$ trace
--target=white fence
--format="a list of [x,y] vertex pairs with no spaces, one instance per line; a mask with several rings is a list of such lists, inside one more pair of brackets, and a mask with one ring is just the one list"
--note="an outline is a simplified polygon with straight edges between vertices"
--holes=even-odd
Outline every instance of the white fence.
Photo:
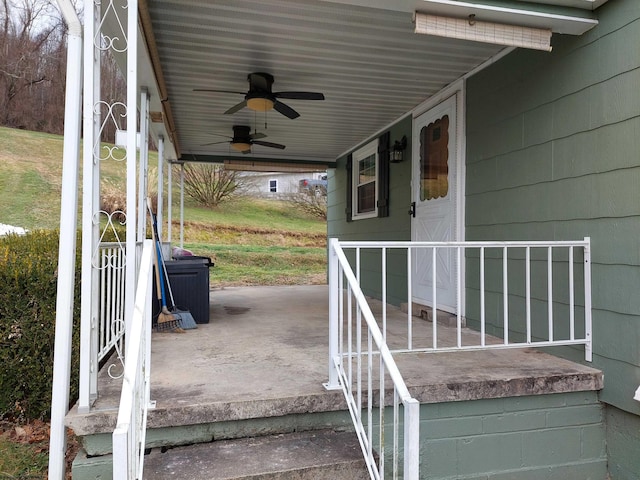
[[113,478],[130,480],[143,478],[143,464],[145,445],[147,413],[148,409],[153,406],[150,400],[150,361],[151,357],[152,281],[154,248],[152,240],[145,240],[142,252],[131,327],[127,346],[122,388],[116,427],[112,435],[113,447]]
[[[419,404],[408,392],[391,354],[411,352],[428,352],[584,345],[586,361],[592,360],[590,239],[580,241],[532,242],[343,242],[331,238],[329,249],[330,331],[329,388],[343,388],[371,476],[374,480],[384,478],[386,465],[391,468],[393,479],[403,474],[405,479],[419,478]],[[414,335],[415,318],[412,311],[412,275],[415,270],[414,262],[419,254],[431,259],[430,319],[439,319],[437,258],[441,249],[448,249],[455,259],[453,288],[456,292],[454,337],[439,335],[439,321],[431,321],[430,335]],[[396,273],[404,271],[407,311],[406,327],[400,345],[394,344],[392,349],[387,343],[387,300],[390,281],[388,271],[392,263]],[[380,296],[382,311],[375,318],[363,292],[362,282]],[[399,403],[404,404],[404,447],[397,442],[400,428]],[[385,432],[385,406],[392,407],[392,432]],[[393,381],[393,399],[385,398],[385,376]],[[473,316],[462,317],[465,307]],[[388,456],[385,450],[388,446],[393,450]],[[475,329],[465,328],[467,322]],[[400,456],[404,464],[400,470]]]

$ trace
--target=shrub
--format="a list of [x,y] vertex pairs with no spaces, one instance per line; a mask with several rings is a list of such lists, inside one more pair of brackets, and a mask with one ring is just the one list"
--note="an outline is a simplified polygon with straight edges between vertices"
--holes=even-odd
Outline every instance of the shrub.
[[[11,236],[0,238],[0,365],[0,418],[21,419],[48,419],[50,415],[55,329],[56,295],[59,233],[55,231],[36,231],[23,236]],[[79,351],[79,282],[76,282],[72,364],[72,375],[70,399],[77,398]],[[79,279],[80,263],[78,257],[76,265],[76,275]]]

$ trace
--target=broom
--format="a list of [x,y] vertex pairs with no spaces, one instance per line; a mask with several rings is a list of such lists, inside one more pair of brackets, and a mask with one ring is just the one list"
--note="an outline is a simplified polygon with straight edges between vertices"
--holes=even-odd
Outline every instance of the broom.
[[[152,228],[158,251],[158,258],[162,268],[160,275],[164,274],[164,279],[166,279],[166,289],[168,290],[172,307],[170,312],[177,321],[180,328],[185,330],[188,329],[196,329],[197,325],[195,320],[191,313],[187,310],[181,310],[177,308],[172,291],[170,281],[162,253],[160,240],[157,228],[157,216],[152,212],[150,200],[148,197],[147,202],[149,212],[152,218]],[[164,305],[166,305],[166,296],[165,298]],[[163,282],[163,293],[165,292]]]
[[172,305],[172,311],[175,317],[177,317],[179,324],[182,329],[197,329],[197,324],[192,314],[187,310],[182,310],[177,307],[173,295],[172,290],[168,276],[166,270],[166,266],[163,261],[163,267],[165,275],[167,279],[167,287],[171,301]]
[[152,213],[150,203],[150,199],[146,199],[149,211],[152,216],[153,226],[152,232],[156,253],[154,260],[156,277],[156,287],[158,300],[161,304],[161,309],[158,315],[157,322],[157,331],[164,331],[169,330],[176,333],[184,333],[184,330],[180,327],[178,318],[168,310],[166,300],[164,281],[164,275],[160,268],[160,264],[162,260],[162,256],[159,243],[157,237],[157,226],[155,218]]

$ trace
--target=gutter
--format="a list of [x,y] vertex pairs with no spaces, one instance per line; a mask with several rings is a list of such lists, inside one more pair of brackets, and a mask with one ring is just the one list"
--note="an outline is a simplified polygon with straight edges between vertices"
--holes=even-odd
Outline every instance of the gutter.
[[68,34],[63,159],[62,185],[68,187],[62,189],[61,198],[58,283],[57,288],[55,339],[52,387],[51,421],[48,478],[54,480],[65,480],[66,429],[64,421],[68,410],[70,386],[75,273],[78,190],[82,107],[81,103],[82,91],[83,28],[71,0],[56,0],[69,29]]
[[147,0],[139,0],[139,4],[138,9],[140,21],[140,25],[147,49],[156,81],[162,107],[166,126],[171,142],[174,146],[175,151],[177,158],[181,157],[180,147],[178,141],[177,134],[167,90],[154,33],[153,32],[151,18]]

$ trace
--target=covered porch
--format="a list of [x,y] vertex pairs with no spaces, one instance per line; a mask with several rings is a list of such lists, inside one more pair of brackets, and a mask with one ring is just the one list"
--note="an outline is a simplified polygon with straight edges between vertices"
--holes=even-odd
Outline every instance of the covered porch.
[[[451,147],[451,172],[458,172],[455,217],[446,225],[455,235],[422,246],[426,268],[417,268],[425,276],[431,271],[436,286],[436,248],[457,253],[457,261],[438,271],[452,273],[450,308],[456,303],[459,327],[467,288],[476,288],[483,335],[485,326],[484,250],[465,260],[464,208],[465,81],[520,47],[550,50],[551,35],[581,35],[598,25],[590,10],[603,1],[574,0],[569,8],[557,7],[562,2],[539,0],[532,9],[515,0],[500,8],[491,3],[441,0],[379,2],[343,1],[309,2],[136,2],[116,0],[86,7],[84,27],[77,20],[73,30],[76,91],[70,80],[66,155],[70,165],[68,183],[78,180],[80,98],[84,100],[84,150],[82,343],[80,407],[67,414],[65,423],[83,438],[90,466],[103,461],[109,476],[117,431],[124,478],[142,475],[163,479],[163,461],[187,451],[171,447],[229,439],[277,435],[322,428],[350,433],[355,415],[359,441],[342,451],[362,450],[372,478],[385,477],[375,466],[411,448],[411,472],[405,464],[405,478],[476,478],[484,472],[530,472],[531,477],[551,469],[559,479],[568,468],[579,479],[582,471],[604,479],[606,471],[601,408],[596,398],[603,381],[600,372],[526,348],[483,351],[406,351],[393,359],[387,349],[406,344],[408,323],[410,342],[456,348],[463,338],[482,345],[502,342],[469,330],[438,327],[438,342],[429,337],[437,330],[429,322],[375,300],[355,306],[356,315],[338,319],[335,301],[346,290],[360,294],[359,278],[347,287],[342,278],[331,282],[331,294],[323,287],[228,289],[211,292],[212,322],[180,336],[154,333],[147,343],[150,298],[151,256],[140,247],[148,236],[144,214],[148,192],[148,137],[157,140],[159,161],[158,195],[162,199],[163,163],[206,162],[225,164],[225,168],[266,171],[308,167],[329,169],[330,218],[341,221],[341,240],[369,239],[370,228],[383,240],[415,240],[406,211],[412,203],[406,192],[417,187],[418,132],[408,141],[414,119],[438,103],[453,97]],[[117,246],[124,281],[122,314],[113,319],[126,346],[126,367],[133,365],[124,382],[98,369],[98,288],[103,285],[94,255],[101,247],[99,162],[127,160],[127,236]],[[526,341],[539,336],[529,323],[532,309],[548,312],[547,339],[554,341],[554,258],[550,244],[547,256],[531,258],[527,247],[509,258],[506,245],[491,244],[487,249],[505,249],[501,262],[496,252],[486,258],[502,288],[488,302],[504,297],[504,318],[493,317],[508,334],[509,305],[520,304]],[[350,152],[367,142],[376,144],[376,200],[352,211],[351,202],[360,200],[356,178],[332,175],[339,169],[351,171]],[[394,415],[410,404],[418,408],[402,448],[396,437],[390,451],[370,447],[385,421],[380,405],[393,404]],[[99,92],[100,56],[108,50],[127,74],[127,103],[102,100]],[[394,283],[394,295],[411,299],[410,244],[403,261],[368,273],[366,280]],[[363,325],[361,314],[370,307],[383,316],[384,328],[368,318],[364,336],[349,337],[349,349],[343,352],[336,325]],[[584,270],[584,341],[576,340],[572,314],[567,340],[585,344],[590,359],[590,278]],[[105,121],[126,129],[125,144],[105,149],[100,145]],[[61,266],[74,249],[75,212],[60,221],[70,238],[61,240]],[[507,291],[507,269],[524,256],[527,271],[515,292]],[[64,341],[72,308],[61,303],[56,353],[71,351]],[[573,250],[560,278],[569,277],[568,300],[561,305],[561,312],[573,310]],[[54,399],[55,437],[62,438],[61,420],[68,408],[62,395]],[[383,385],[371,358],[384,355],[379,372],[400,370],[403,376]],[[59,297],[68,301],[74,280],[70,269],[61,272]],[[60,392],[68,378],[68,358],[60,360],[55,371]],[[544,294],[532,293],[530,267],[537,262],[545,282],[533,282]],[[451,21],[463,34],[431,30],[430,22]],[[76,212],[78,198],[63,190],[63,211]],[[479,285],[466,285],[464,260],[478,272]],[[397,146],[400,165],[390,174],[391,150]],[[193,462],[208,479],[217,467]],[[371,345],[378,328],[383,328],[384,347]],[[358,384],[348,402],[338,388]],[[428,298],[435,313],[440,293],[434,289]],[[158,212],[161,239],[164,221],[161,201]],[[395,438],[403,421],[390,421]],[[489,455],[495,449],[508,451],[508,455]],[[51,442],[62,451],[63,440]],[[84,40],[84,65],[79,58]],[[355,363],[359,374],[350,377]]]
[[[292,435],[298,445],[305,443],[299,436],[332,432],[327,444],[335,447],[330,459],[318,458],[319,452],[311,455],[321,466],[341,464],[351,474],[366,472],[342,391],[323,388],[327,379],[328,337],[328,286],[295,286],[287,287],[231,287],[210,291],[210,321],[184,333],[154,333],[152,337],[151,398],[156,406],[148,412],[145,478],[171,478],[179,465],[182,478],[229,478],[215,475],[232,464],[231,470],[240,477],[245,458],[251,457],[246,438],[272,438]],[[443,470],[464,479],[468,475],[505,468],[503,454],[478,461],[481,436],[503,436],[516,442],[523,471],[541,471],[606,472],[600,405],[597,401],[597,391],[602,388],[603,376],[598,370],[555,357],[536,349],[401,354],[395,357],[411,394],[423,404],[421,430],[428,439],[421,475],[444,479]],[[90,413],[69,412],[66,422],[82,439],[87,455],[79,456],[74,467],[74,478],[95,478],[97,472],[109,476],[111,465],[111,434],[116,424],[122,380],[109,378],[106,365],[99,374],[99,397]],[[388,343],[400,342],[408,315],[399,308],[387,306]],[[249,462],[249,473],[301,468],[294,463],[274,466],[284,461],[277,449],[261,459],[259,468]],[[414,341],[431,341],[432,323],[414,316]],[[438,334],[442,343],[455,344],[456,328],[439,325]],[[238,456],[216,450],[225,440],[238,442]],[[464,329],[464,342],[474,343],[479,333]],[[370,300],[374,315],[382,312],[381,302]],[[547,447],[533,446],[534,439],[547,438]],[[560,448],[557,438],[558,431],[568,444]],[[555,465],[553,456],[565,458]],[[442,458],[442,447],[449,452]],[[532,450],[521,449],[527,443]]]

